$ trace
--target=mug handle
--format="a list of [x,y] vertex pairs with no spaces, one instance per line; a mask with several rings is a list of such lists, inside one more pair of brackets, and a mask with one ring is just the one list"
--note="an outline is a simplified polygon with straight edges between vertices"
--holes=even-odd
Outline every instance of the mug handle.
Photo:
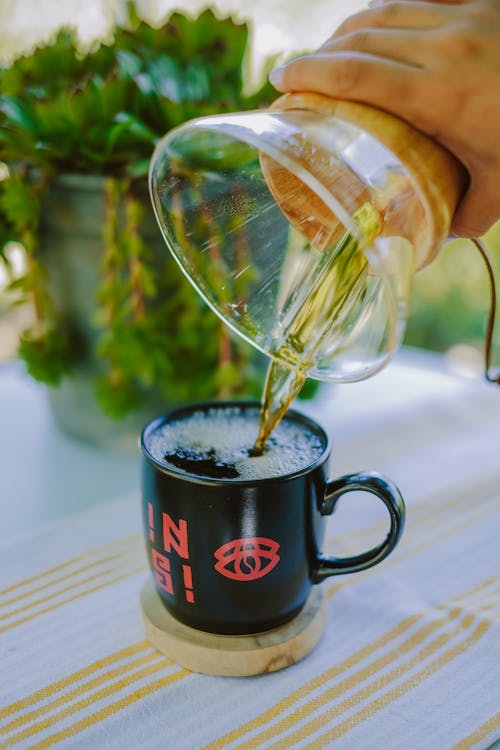
[[343,558],[337,558],[324,555],[320,553],[317,557],[317,566],[313,576],[314,583],[318,583],[333,575],[347,574],[363,570],[378,564],[392,551],[397,544],[403,531],[405,520],[405,506],[401,493],[394,483],[377,473],[373,472],[362,472],[343,476],[326,484],[325,495],[319,511],[324,515],[331,515],[338,501],[345,493],[353,491],[362,491],[372,493],[382,500],[389,513],[390,519],[390,529],[384,541],[363,553]]

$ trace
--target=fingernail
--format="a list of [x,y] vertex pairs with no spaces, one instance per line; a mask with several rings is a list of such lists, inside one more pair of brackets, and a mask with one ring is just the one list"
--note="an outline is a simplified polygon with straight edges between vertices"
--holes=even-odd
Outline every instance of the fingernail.
[[285,67],[284,65],[279,67],[272,70],[269,75],[269,79],[272,85],[278,88],[283,85],[284,79],[284,75]]

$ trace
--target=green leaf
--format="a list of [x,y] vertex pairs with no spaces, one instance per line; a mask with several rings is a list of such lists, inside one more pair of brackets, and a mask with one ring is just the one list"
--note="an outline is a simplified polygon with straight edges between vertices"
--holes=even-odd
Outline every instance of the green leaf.
[[127,165],[127,174],[134,178],[144,177],[148,175],[149,168],[150,162],[150,157],[138,160]]
[[42,333],[29,330],[23,332],[20,339],[19,354],[25,361],[29,374],[36,379],[50,386],[55,386],[59,385],[64,375],[69,374],[79,356],[79,351],[74,339],[65,327],[58,325],[49,328]]
[[130,50],[119,50],[117,53],[117,57],[119,72],[125,77],[134,79],[144,70],[144,59],[138,52],[134,52]]
[[[58,310],[51,295],[53,280],[44,264],[43,243],[38,242],[38,186],[65,172],[97,173],[115,179],[115,187],[125,178],[137,190],[145,209],[149,206],[145,180],[153,147],[161,135],[192,117],[256,106],[267,101],[269,88],[251,100],[242,95],[241,69],[248,38],[248,26],[217,17],[209,9],[194,19],[176,12],[158,29],[138,19],[135,5],[129,5],[129,22],[113,29],[113,38],[83,53],[77,37],[73,31],[63,31],[45,45],[0,71],[0,159],[8,164],[12,178],[0,184],[0,253],[8,239],[25,240],[30,260],[29,271],[12,290],[15,301],[35,298],[38,318],[36,328],[22,335],[21,352],[33,376],[54,385],[71,370],[85,348],[78,334]],[[221,384],[237,392],[255,376],[247,367],[249,357],[239,343],[233,345],[235,367],[228,367],[218,376],[220,322],[197,295],[162,246],[154,254],[134,228],[142,221],[137,211],[125,208],[124,194],[132,190],[131,186],[110,192],[105,199],[111,207],[104,231],[105,256],[95,310],[88,313],[99,341],[91,353],[102,358],[103,373],[95,385],[105,411],[118,417],[136,408],[152,387],[166,398],[186,400],[215,397]],[[236,167],[248,156],[241,152],[230,154],[226,167]],[[207,153],[207,165],[221,167],[217,153]],[[143,220],[144,228],[155,222],[149,209]]]
[[151,144],[155,144],[157,140],[157,134],[137,117],[130,113],[126,112],[118,112],[113,121],[122,127],[117,137],[119,137],[120,133],[127,132],[131,134],[136,138]]
[[15,231],[21,235],[25,229],[36,227],[38,220],[39,203],[32,187],[18,176],[14,175],[0,183],[0,210],[6,219],[13,227]]
[[2,95],[0,98],[0,111],[5,117],[4,126],[16,126],[32,132],[36,131],[36,124],[29,115],[28,107],[18,99],[8,95]]

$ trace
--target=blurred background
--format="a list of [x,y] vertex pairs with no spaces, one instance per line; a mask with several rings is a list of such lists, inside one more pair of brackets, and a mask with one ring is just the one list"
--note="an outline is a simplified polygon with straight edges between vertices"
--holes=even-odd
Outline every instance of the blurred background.
[[[478,378],[482,369],[483,341],[489,303],[489,289],[487,275],[481,258],[473,246],[465,240],[455,240],[446,245],[435,262],[419,274],[416,280],[411,313],[404,344],[445,353],[452,367],[462,374]],[[315,48],[342,19],[366,5],[352,0],[258,0],[239,2],[235,0],[220,0],[209,6],[221,17],[230,14],[235,20],[248,22],[249,41],[244,63],[244,86],[248,93],[260,87],[271,60],[279,61],[304,50]],[[100,41],[109,39],[115,25],[124,21],[126,4],[120,0],[27,0],[2,0],[0,7],[0,63],[4,68],[13,65],[18,57],[32,52],[36,46],[51,39],[61,26],[75,26],[82,49],[90,48]],[[5,250],[9,260],[9,270],[0,264],[0,361],[16,355],[18,334],[29,322],[32,312],[29,305],[20,305],[12,310],[6,285],[25,271],[25,257],[21,246],[12,242]],[[180,3],[167,0],[139,0],[136,4],[138,15],[153,25],[159,26],[174,9],[195,17],[207,5],[197,0],[188,0]],[[496,225],[485,238],[498,278],[500,278],[500,226]],[[0,163],[0,180],[7,176],[6,166]],[[495,351],[499,348],[499,336],[497,332]]]

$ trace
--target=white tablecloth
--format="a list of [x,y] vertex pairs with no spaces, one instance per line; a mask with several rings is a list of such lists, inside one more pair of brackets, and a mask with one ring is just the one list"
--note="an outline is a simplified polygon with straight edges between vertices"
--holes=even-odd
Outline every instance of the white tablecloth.
[[[367,384],[328,389],[306,410],[321,421],[335,439],[331,477],[353,470],[376,469],[390,476],[400,487],[407,502],[407,523],[403,539],[391,556],[373,570],[324,582],[328,611],[326,631],[317,648],[301,662],[280,672],[253,678],[216,678],[190,673],[158,654],[145,640],[138,603],[139,591],[149,574],[143,549],[138,492],[101,504],[6,541],[0,551],[0,746],[19,748],[150,748],[184,750],[216,748],[337,748],[347,750],[460,750],[488,748],[500,734],[500,391],[443,375],[442,386],[426,388],[426,371],[408,368],[396,381],[387,374],[384,387]],[[330,521],[327,549],[341,555],[369,547],[386,532],[384,511],[370,496],[348,495]],[[377,401],[367,406],[371,392]]]

